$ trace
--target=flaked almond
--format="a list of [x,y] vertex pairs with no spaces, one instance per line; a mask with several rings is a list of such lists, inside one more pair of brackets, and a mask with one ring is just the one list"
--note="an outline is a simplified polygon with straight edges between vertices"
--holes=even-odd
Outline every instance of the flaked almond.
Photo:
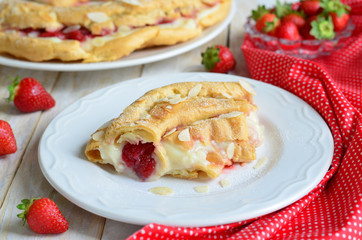
[[104,137],[105,132],[103,131],[98,131],[92,135],[92,139],[96,141],[101,141],[105,138]]
[[87,14],[87,17],[92,21],[97,23],[101,23],[105,22],[109,20],[109,18],[105,13],[101,12],[91,12]]
[[248,92],[253,95],[256,95],[256,92],[255,91],[249,83],[242,79],[239,79],[239,84]]
[[243,114],[242,112],[234,111],[232,112],[224,114],[222,114],[218,117],[221,118],[233,118]]
[[221,180],[220,179],[219,183],[222,188],[225,188],[230,186],[231,185],[228,179],[225,178]]
[[188,94],[188,97],[194,97],[198,95],[200,93],[202,86],[201,84],[198,84],[191,89],[190,90]]
[[256,170],[262,167],[267,161],[268,160],[267,157],[263,156],[265,157],[263,157],[257,161],[257,162],[254,166],[253,168]]
[[228,159],[232,159],[234,155],[235,149],[235,145],[233,142],[229,144],[226,151]]
[[51,12],[49,15],[52,20],[56,20],[57,18],[57,14],[55,12]]
[[140,6],[142,6],[142,3],[138,0],[117,0],[119,1],[133,5]]
[[150,189],[149,190],[149,191],[155,194],[162,195],[171,195],[173,194],[173,190],[171,188],[165,187],[154,187]]
[[172,106],[168,105],[167,107],[166,105],[166,109],[172,109]]
[[189,128],[187,128],[183,130],[179,133],[178,138],[179,140],[184,142],[189,141],[191,140],[190,131],[189,133]]
[[225,92],[220,93],[225,97],[229,99],[233,98],[232,97],[231,95]]
[[104,45],[105,43],[104,39],[100,38],[102,37],[96,37],[98,38],[94,38],[91,42],[92,45],[96,47],[100,47]]
[[168,133],[167,131],[166,135],[165,133],[163,137],[166,137],[170,135],[176,131],[176,128],[171,129]]
[[37,32],[30,32],[28,35],[28,37],[38,37],[39,33]]
[[204,185],[202,186],[195,186],[194,189],[196,192],[201,193],[205,193],[209,192],[209,187],[208,185]]
[[80,29],[82,27],[79,25],[73,25],[68,27],[66,27],[63,31],[63,33],[66,33],[64,34],[69,33]]
[[176,94],[174,95],[173,95],[168,98],[168,102],[171,104],[176,104],[184,100],[185,99],[180,97],[182,96],[180,94]]

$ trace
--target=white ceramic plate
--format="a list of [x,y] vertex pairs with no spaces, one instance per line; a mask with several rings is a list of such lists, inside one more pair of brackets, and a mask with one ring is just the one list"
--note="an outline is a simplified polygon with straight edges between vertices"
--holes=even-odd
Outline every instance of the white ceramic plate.
[[[111,167],[103,166],[87,161],[83,152],[91,134],[104,123],[120,114],[124,108],[149,90],[172,82],[191,81],[237,81],[240,77],[236,76],[205,73],[183,73],[184,74],[154,76],[130,80],[97,91],[81,99],[64,110],[50,123],[41,139],[39,147],[39,161],[43,173],[52,186],[70,201],[83,208],[98,215],[115,220],[137,224],[146,224],[154,222],[167,225],[196,226],[204,226],[229,223],[261,216],[282,208],[301,198],[314,188],[322,179],[331,163],[333,151],[333,139],[328,127],[316,111],[299,98],[277,87],[247,78],[257,92],[255,100],[259,108],[259,117],[265,128],[265,142],[257,151],[258,160],[265,156],[268,161],[257,170],[253,167],[257,161],[242,167],[238,166],[233,169],[225,170],[221,176],[213,180],[187,180],[165,177],[153,182],[141,182],[116,173]],[[147,190],[156,186],[171,187],[174,191],[174,195],[170,196],[155,195]],[[193,187],[208,184],[210,191],[204,194],[197,193]],[[225,178],[232,184],[223,189],[218,182]]]
[[229,15],[221,22],[205,30],[196,38],[186,42],[181,43],[171,46],[151,48],[135,51],[128,56],[115,61],[110,62],[88,63],[72,63],[50,62],[32,62],[9,57],[11,56],[0,55],[0,65],[29,69],[51,71],[89,71],[110,69],[134,66],[158,61],[179,55],[196,48],[213,39],[227,27],[233,17],[235,10],[235,1],[233,1]]

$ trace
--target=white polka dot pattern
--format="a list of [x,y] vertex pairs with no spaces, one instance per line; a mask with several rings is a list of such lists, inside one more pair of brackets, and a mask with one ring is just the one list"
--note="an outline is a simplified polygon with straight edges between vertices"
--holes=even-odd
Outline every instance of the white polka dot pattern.
[[259,218],[230,224],[208,227],[182,228],[153,224],[149,224],[133,235],[129,239],[246,239],[306,239],[362,239],[362,113],[362,0],[347,0],[346,3],[352,6],[352,18],[356,25],[356,29],[347,47],[329,56],[308,61],[255,48],[246,35],[242,48],[251,74],[253,78],[284,88],[306,101],[319,112],[329,126],[334,139],[334,155],[330,169],[316,188],[300,200],[281,210]]

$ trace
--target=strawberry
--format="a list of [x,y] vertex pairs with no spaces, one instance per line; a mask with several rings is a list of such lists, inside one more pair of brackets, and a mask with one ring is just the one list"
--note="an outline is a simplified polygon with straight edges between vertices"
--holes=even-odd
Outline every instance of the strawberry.
[[300,7],[299,9],[303,11],[307,16],[313,16],[318,14],[321,10],[320,1],[318,0],[305,0],[301,2]]
[[338,14],[334,12],[330,12],[329,15],[331,16],[334,27],[334,30],[337,31],[343,30],[347,25],[348,21],[350,17],[350,15],[346,13],[344,13],[340,16],[338,16]]
[[275,36],[276,32],[276,30],[280,24],[280,20],[275,14],[271,13],[266,13],[268,14],[264,14],[261,18],[256,21],[255,28],[260,32],[266,33],[272,36]]
[[18,217],[23,219],[23,223],[27,222],[29,226],[34,232],[42,234],[55,234],[62,233],[68,230],[69,226],[67,221],[64,217],[55,203],[55,202],[48,198],[33,198],[31,199],[23,199],[21,204],[17,205],[17,208],[25,211],[17,215]]
[[13,83],[8,88],[10,95],[8,99],[9,101],[13,101],[15,105],[20,111],[25,112],[32,112],[40,110],[46,110],[51,108],[55,106],[55,101],[49,93],[45,89],[40,82],[33,78],[25,78],[20,81],[19,75],[13,79]]
[[1,120],[0,121],[0,155],[4,155],[14,153],[17,151],[16,139],[15,138],[11,127],[9,123],[5,121]]
[[279,38],[291,40],[301,40],[302,38],[298,30],[298,29],[297,25],[290,21],[286,21],[285,23],[284,21],[278,29],[277,34],[278,39]]
[[305,24],[306,22],[304,18],[301,13],[295,12],[293,12],[286,15],[282,18],[282,23],[285,22],[291,22],[295,24],[298,28],[298,29],[302,28]]
[[304,25],[300,30],[300,34],[302,35],[303,39],[308,40],[315,40],[316,38],[312,35],[310,33],[312,26],[311,27],[311,22],[317,19],[317,15],[310,17],[307,19],[305,24]]
[[258,5],[257,9],[256,10],[252,10],[252,13],[251,18],[255,20],[256,21],[260,19],[260,18],[266,14],[271,12],[272,11],[268,9],[263,5]]
[[201,54],[202,58],[202,63],[208,71],[219,73],[226,73],[233,69],[235,69],[234,68],[236,64],[234,57],[231,51],[226,47],[222,45],[214,45],[216,46],[208,47],[206,51]]
[[310,22],[311,26],[310,34],[319,40],[324,39],[332,39],[335,37],[335,33],[333,24],[332,20],[330,16],[325,17],[322,15],[318,15],[316,19]]
[[337,31],[343,30],[346,26],[350,17],[349,13],[350,9],[349,5],[344,4],[339,0],[331,0],[327,1],[324,1],[320,4],[323,8],[325,13],[329,14],[331,16],[334,27],[334,30]]

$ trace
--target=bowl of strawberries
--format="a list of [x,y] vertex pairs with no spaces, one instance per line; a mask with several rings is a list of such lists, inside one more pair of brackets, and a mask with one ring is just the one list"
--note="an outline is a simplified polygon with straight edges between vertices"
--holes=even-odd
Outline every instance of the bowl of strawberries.
[[271,8],[267,8],[263,5],[259,5],[256,10],[253,10],[245,25],[245,30],[251,41],[257,48],[273,51],[280,53],[308,59],[312,59],[320,56],[329,55],[334,51],[345,47],[348,39],[351,35],[355,27],[350,17],[350,7],[339,0],[301,0],[295,3],[282,3],[278,0],[275,7]]

